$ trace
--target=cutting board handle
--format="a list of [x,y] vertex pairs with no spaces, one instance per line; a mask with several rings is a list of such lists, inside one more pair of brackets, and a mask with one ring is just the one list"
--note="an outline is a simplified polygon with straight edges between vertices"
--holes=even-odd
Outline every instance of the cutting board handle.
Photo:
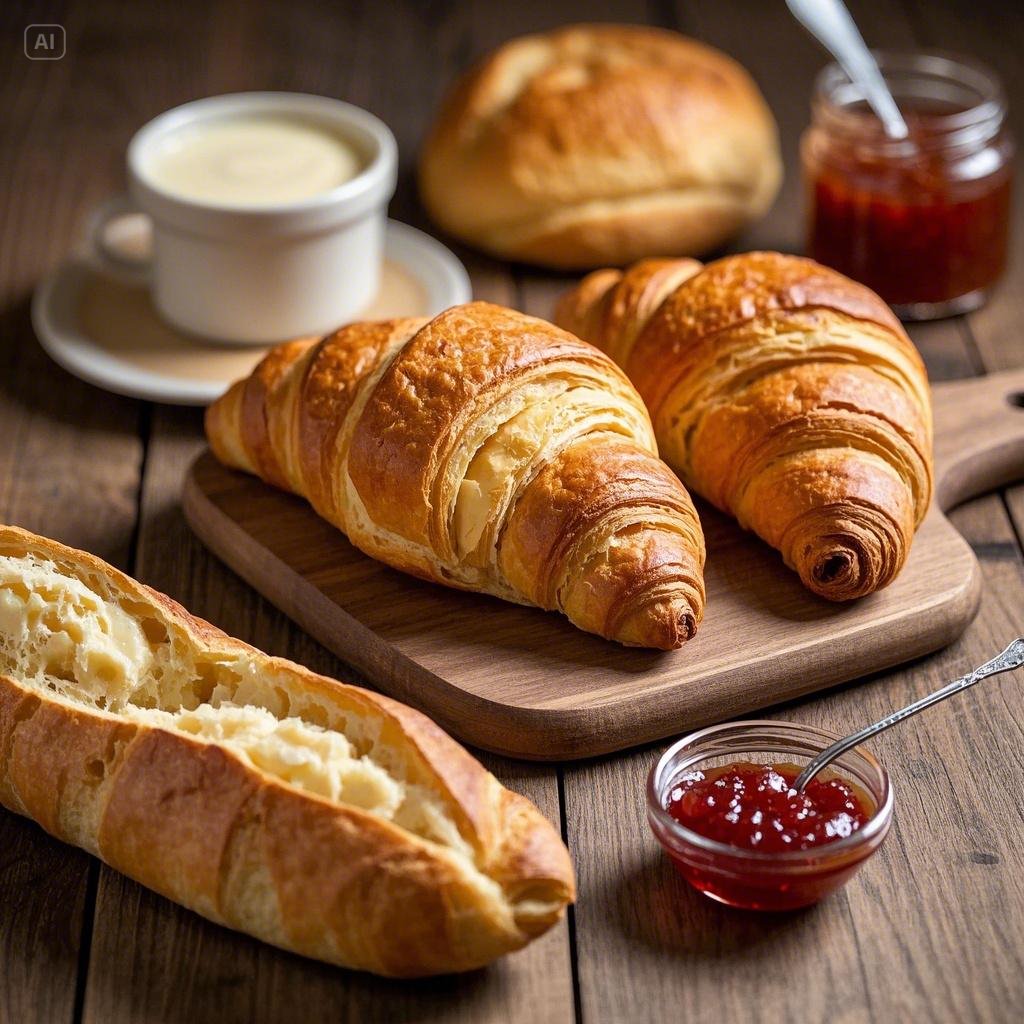
[[1024,478],[1024,368],[981,377],[936,384],[933,389],[935,424],[936,501],[944,511],[974,496]]

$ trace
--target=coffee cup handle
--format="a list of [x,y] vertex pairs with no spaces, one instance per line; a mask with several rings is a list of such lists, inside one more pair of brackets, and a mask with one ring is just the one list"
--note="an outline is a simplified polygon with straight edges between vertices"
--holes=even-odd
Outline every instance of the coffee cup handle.
[[152,262],[152,223],[148,215],[143,213],[129,195],[121,194],[103,202],[92,214],[86,232],[86,243],[91,257],[104,271],[122,280],[137,283],[149,282]]

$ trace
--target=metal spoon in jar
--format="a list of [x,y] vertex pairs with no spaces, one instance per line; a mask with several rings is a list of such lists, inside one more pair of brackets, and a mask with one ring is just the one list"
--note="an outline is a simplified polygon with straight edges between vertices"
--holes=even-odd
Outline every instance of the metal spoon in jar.
[[793,789],[799,794],[811,779],[830,763],[845,752],[896,724],[939,702],[972,686],[984,678],[1019,668],[1024,664],[1024,638],[1017,638],[999,655],[961,678],[893,713],[873,724],[832,744],[811,760],[793,782]]
[[907,126],[873,56],[867,47],[849,12],[841,0],[786,0],[790,11],[818,40],[834,57],[852,81],[862,89],[866,101],[881,121],[887,135],[894,139],[907,139],[909,132]]

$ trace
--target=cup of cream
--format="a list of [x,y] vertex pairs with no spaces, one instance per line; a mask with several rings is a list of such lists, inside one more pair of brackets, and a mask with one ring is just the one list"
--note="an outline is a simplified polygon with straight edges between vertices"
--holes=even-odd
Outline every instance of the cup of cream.
[[368,112],[338,100],[305,94],[257,92],[203,98],[163,113],[139,130],[128,145],[127,162],[130,199],[152,222],[152,250],[146,271],[158,313],[175,327],[191,334],[228,343],[263,344],[293,337],[326,333],[355,316],[374,299],[380,279],[387,206],[396,183],[397,147],[389,128]]

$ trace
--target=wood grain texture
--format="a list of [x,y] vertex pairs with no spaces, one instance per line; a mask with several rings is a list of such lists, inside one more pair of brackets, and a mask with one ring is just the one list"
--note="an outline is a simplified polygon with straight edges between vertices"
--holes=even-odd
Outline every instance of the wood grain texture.
[[[1020,763],[1019,686],[1008,680],[970,702],[937,710],[877,739],[871,749],[890,768],[896,790],[896,825],[881,853],[836,899],[798,915],[751,916],[716,908],[692,894],[659,854],[644,821],[640,787],[660,748],[566,771],[566,814],[582,892],[576,913],[581,1017],[590,1024],[619,1021],[637,1006],[656,1006],[662,1017],[704,1024],[726,1020],[879,1022],[896,1021],[1018,1021],[1024,1002],[1020,971],[1024,896],[1018,868],[985,842],[1015,845],[1024,809],[1018,796],[1024,777]],[[982,563],[983,595],[979,615],[960,640],[933,658],[778,711],[777,715],[843,733],[878,718],[992,655],[1024,626],[1020,613],[1021,559],[998,497],[990,496],[955,511],[951,517]],[[772,6],[752,1],[727,5],[689,1],[676,5],[682,26],[733,53],[755,71],[780,119],[789,175],[782,199],[764,223],[739,245],[801,249],[800,185],[794,160],[812,78],[824,59],[811,40],[795,34]],[[910,333],[925,357],[933,381],[972,376],[986,368],[962,320],[915,326]],[[870,41],[886,40],[896,47],[918,44],[913,28],[899,4],[849,3]],[[1019,260],[1012,279],[989,307],[1000,307],[1011,290],[1019,297]],[[953,25],[940,42],[957,48],[960,31]],[[998,764],[998,776],[974,771],[968,764]],[[539,281],[538,314],[550,299]],[[1004,905],[993,913],[991,899],[997,891]],[[927,5],[927,19],[939,14],[942,5]],[[1004,367],[1024,364],[1022,351]],[[981,911],[969,901],[983,891]],[[997,812],[984,810],[996,793]],[[981,33],[987,19],[975,9]],[[608,963],[624,965],[610,975]]]
[[[196,1015],[213,1012],[229,1021],[284,1021],[295,1006],[309,1001],[325,1019],[375,1022],[415,1020],[424,1007],[432,1005],[447,1019],[470,1022],[511,1020],[520,1005],[530,1005],[537,1021],[562,1022],[571,1011],[572,993],[567,927],[564,922],[529,948],[465,979],[443,979],[404,986],[302,960],[212,924],[103,868],[99,880],[96,919],[85,1004],[85,1020],[98,1023],[144,1020],[194,1020]],[[198,411],[160,410],[155,414],[143,492],[137,575],[237,636],[324,673],[351,681],[361,681],[241,582],[229,576],[190,534],[181,514],[179,495],[182,476],[199,447]],[[556,825],[561,815],[554,771],[490,759],[486,765],[507,785],[529,796]],[[260,986],[249,986],[250,978],[262,978]]]
[[[301,501],[201,457],[189,475],[183,500],[190,525],[216,554],[310,633],[392,695],[421,708],[458,736],[486,749],[539,759],[593,756],[755,710],[928,653],[958,636],[974,613],[978,594],[975,560],[936,507],[915,538],[907,568],[891,587],[860,602],[835,606],[806,592],[773,551],[706,506],[700,507],[707,540],[708,611],[697,638],[669,654],[631,649],[585,635],[554,615],[415,581],[363,556]],[[937,436],[937,493],[945,506],[1024,475],[1024,410],[1005,399],[1024,389],[1024,371],[937,387],[935,393]]]
[[[74,237],[81,213],[110,189],[103,171],[105,132],[92,133],[83,114],[94,98],[80,88],[79,71],[71,64],[31,63],[22,56],[22,32],[40,10],[13,3],[0,10],[4,75],[0,85],[0,424],[0,518],[93,551],[122,568],[130,568],[142,444],[142,409],[137,403],[100,394],[54,367],[35,343],[29,318],[30,289]],[[46,836],[36,825],[0,810],[0,1023],[17,1024],[27,1021],[71,1022],[76,1014],[80,965],[89,948],[96,863]],[[84,169],[68,159],[70,153],[88,150],[95,142],[98,164]]]
[[0,812],[0,1023],[9,1024],[35,1020],[69,1022],[74,1019],[77,980],[83,939],[88,940],[91,923],[86,914],[89,891],[90,858],[84,853],[70,849],[45,834],[37,826],[4,810]]
[[[576,915],[584,1021],[619,1022],[642,1000],[694,1022],[808,1020],[1011,1021],[1024,1002],[1024,980],[1021,976],[1024,894],[1017,832],[1023,810],[1015,784],[1024,768],[1019,749],[1018,683],[1007,680],[876,739],[871,749],[891,771],[896,794],[896,825],[886,845],[853,884],[815,909],[792,915],[751,915],[719,908],[695,894],[678,877],[648,832],[641,795],[643,784],[660,751],[650,750],[569,769],[566,779],[567,816],[582,889]],[[1024,569],[995,496],[953,513],[955,523],[981,552],[985,588],[980,616],[963,639],[939,655],[898,674],[876,678],[775,715],[846,732],[924,694],[998,650],[1020,628],[1019,603],[1024,597]],[[996,758],[991,773],[974,770],[983,758]]]
[[[1019,836],[1024,817],[1019,684],[1005,678],[882,738],[874,749],[894,773],[898,821],[883,852],[837,899],[795,917],[760,918],[722,911],[691,896],[659,857],[642,819],[640,784],[658,749],[555,769],[485,758],[506,784],[526,792],[554,819],[562,775],[566,824],[581,883],[573,944],[576,1010],[565,929],[493,973],[405,988],[309,964],[214,927],[104,870],[90,954],[82,945],[92,919],[87,858],[12,815],[0,814],[0,1022],[73,1021],[81,1004],[90,1021],[469,1021],[621,1023],[675,1021],[1018,1021],[1024,1009],[1024,905]],[[402,173],[392,215],[429,229],[411,186],[411,163],[431,109],[455,71],[504,38],[582,18],[656,23],[690,32],[740,58],[754,73],[779,118],[787,164],[785,192],[768,217],[732,247],[802,248],[802,195],[795,158],[812,76],[825,58],[789,20],[782,5],[761,0],[525,0],[519,3],[272,0],[157,0],[144,4],[103,0],[11,1],[0,6],[0,295],[0,515],[90,549],[129,569],[135,557],[135,493],[140,463],[147,467],[138,570],[247,639],[324,671],[353,675],[204,552],[181,521],[178,494],[187,465],[202,446],[197,416],[156,411],[149,431],[147,408],[83,386],[52,367],[33,344],[27,314],[28,291],[69,246],[92,205],[123,186],[123,147],[136,127],[167,106],[201,95],[257,86],[327,92],[369,107],[393,125],[402,151]],[[860,725],[980,661],[1021,629],[1024,488],[1006,492],[1017,531],[998,496],[975,501],[951,514],[981,562],[984,587],[980,613],[960,641],[927,661],[788,706],[778,714],[834,730]],[[1018,137],[1024,137],[1024,22],[1015,6],[990,0],[860,0],[849,3],[870,42],[899,47],[927,45],[975,52],[1004,74]],[[912,331],[935,381],[1024,365],[1024,203],[1015,204],[1014,259],[1007,280],[984,311]],[[543,315],[570,280],[512,268],[456,247],[470,269],[477,295]],[[51,19],[68,25],[70,51],[64,62],[31,64],[20,57],[23,26]]]

